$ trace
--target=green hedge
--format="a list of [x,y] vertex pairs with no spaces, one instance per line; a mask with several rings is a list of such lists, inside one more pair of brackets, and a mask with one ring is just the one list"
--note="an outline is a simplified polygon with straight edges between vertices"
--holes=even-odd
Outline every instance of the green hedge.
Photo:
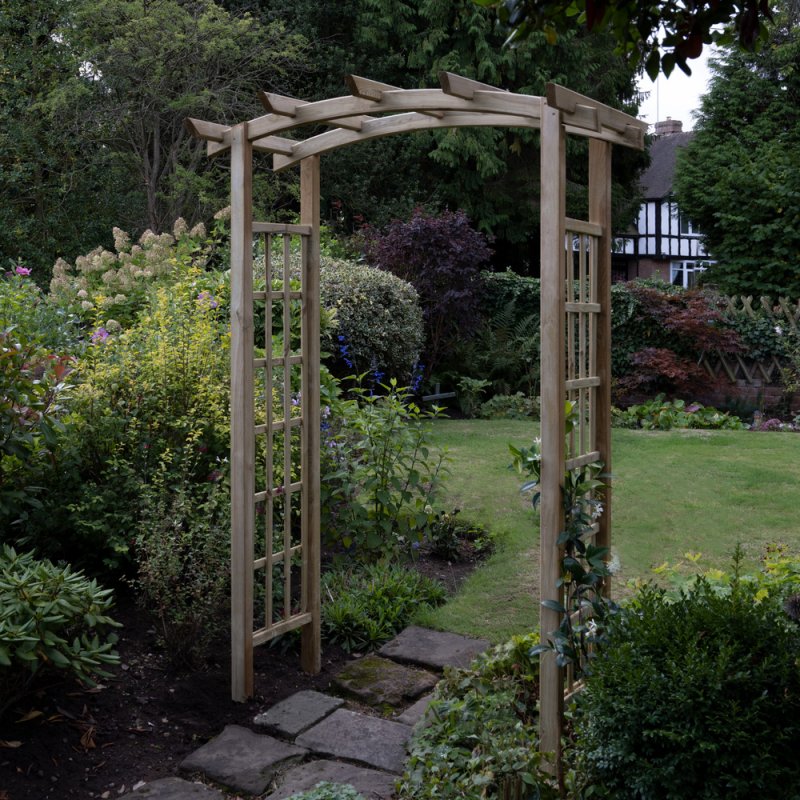
[[390,273],[361,263],[323,259],[320,279],[321,303],[336,315],[328,345],[332,370],[338,375],[361,374],[370,371],[405,382],[410,379],[423,343],[423,318],[416,290],[407,282]]

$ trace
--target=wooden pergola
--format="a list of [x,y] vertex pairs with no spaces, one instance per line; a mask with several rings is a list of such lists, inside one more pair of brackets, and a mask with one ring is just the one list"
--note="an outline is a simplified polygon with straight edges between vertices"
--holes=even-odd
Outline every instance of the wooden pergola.
[[[449,73],[440,74],[440,89],[407,90],[355,76],[346,77],[351,94],[313,103],[264,92],[259,95],[267,114],[232,126],[191,119],[186,122],[193,135],[207,141],[209,156],[231,151],[231,308],[232,698],[240,702],[253,694],[253,647],[290,630],[302,629],[301,666],[310,673],[320,671],[320,554],[319,247],[320,155],[348,145],[394,134],[441,128],[480,126],[540,129],[541,135],[541,523],[540,546],[541,599],[561,601],[559,535],[563,528],[562,485],[565,471],[598,460],[611,467],[610,406],[611,145],[643,149],[646,123],[555,84],[547,84],[546,97],[519,95]],[[252,152],[272,153],[275,172],[301,165],[301,224],[285,225],[252,220]],[[552,653],[542,655],[540,697],[541,749],[559,756],[563,715],[564,675]],[[589,138],[589,219],[568,219],[565,210],[566,168],[565,143],[568,134]],[[254,303],[265,303],[266,353],[260,358],[254,351]],[[254,237],[264,237],[265,289],[253,290]],[[596,543],[608,546],[611,540],[611,490],[608,486]],[[283,315],[282,351],[271,351],[272,307],[279,307]],[[258,572],[266,597],[264,618],[254,626],[254,581]],[[540,605],[540,629],[543,637],[560,626],[559,613]],[[565,441],[565,400],[575,401],[579,416],[575,432]],[[293,349],[288,322],[293,307],[301,309],[301,342]],[[273,572],[282,572],[283,608],[276,614],[272,608]],[[331,129],[302,140],[283,136],[309,125],[327,125]],[[300,239],[301,275],[290,275],[291,242]],[[256,486],[256,453],[266,453],[264,486]],[[300,593],[295,592],[292,564],[300,561]],[[275,418],[272,399],[279,392],[283,418]],[[265,522],[256,535],[256,510],[264,511]],[[293,396],[290,388],[299,371],[300,391]],[[264,554],[254,552],[256,539],[264,539]],[[273,457],[276,448],[283,456],[276,470]],[[257,392],[264,393],[263,407],[257,403]]]

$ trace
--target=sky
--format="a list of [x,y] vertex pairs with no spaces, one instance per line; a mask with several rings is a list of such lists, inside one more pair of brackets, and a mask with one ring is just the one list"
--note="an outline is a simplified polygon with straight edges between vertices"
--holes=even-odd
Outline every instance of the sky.
[[691,77],[687,76],[677,67],[667,79],[660,74],[655,84],[645,76],[639,81],[639,90],[651,93],[640,108],[639,117],[652,125],[657,121],[670,117],[674,120],[682,120],[684,132],[694,128],[694,120],[691,112],[699,109],[701,96],[706,92],[708,81],[711,75],[707,63],[710,48],[706,47],[700,57],[689,62],[692,72]]

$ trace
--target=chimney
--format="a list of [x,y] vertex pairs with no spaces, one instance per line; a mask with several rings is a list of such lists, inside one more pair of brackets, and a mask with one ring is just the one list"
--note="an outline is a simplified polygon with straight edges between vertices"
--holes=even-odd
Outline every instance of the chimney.
[[672,118],[668,116],[665,121],[660,121],[655,123],[655,136],[665,136],[682,132],[682,121],[678,120],[672,120]]

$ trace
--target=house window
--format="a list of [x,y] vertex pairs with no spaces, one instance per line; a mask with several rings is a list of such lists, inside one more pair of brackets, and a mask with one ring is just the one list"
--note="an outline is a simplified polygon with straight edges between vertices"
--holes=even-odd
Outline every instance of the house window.
[[670,265],[670,281],[673,285],[680,286],[686,289],[694,287],[701,273],[706,270],[706,265],[704,262],[692,261],[673,261]]
[[679,228],[680,234],[685,235],[691,235],[695,233],[691,222],[686,215],[679,213],[678,215],[679,219]]

